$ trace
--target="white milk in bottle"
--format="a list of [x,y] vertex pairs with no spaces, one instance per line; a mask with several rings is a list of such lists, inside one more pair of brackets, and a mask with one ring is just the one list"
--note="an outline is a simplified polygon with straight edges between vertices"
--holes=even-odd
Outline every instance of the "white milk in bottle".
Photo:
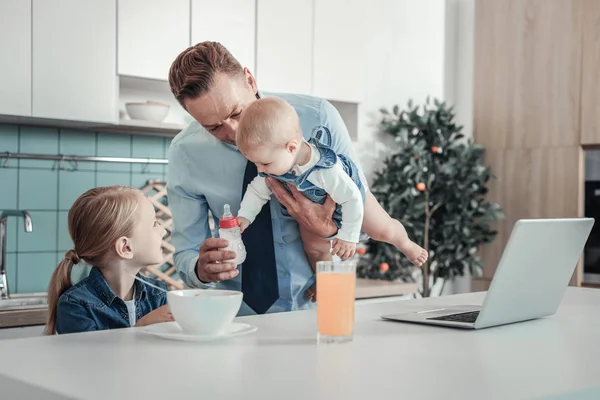
[[239,223],[236,217],[234,217],[231,213],[229,204],[224,204],[224,213],[222,217],[219,221],[219,237],[228,240],[229,244],[224,250],[234,251],[236,255],[234,262],[237,265],[241,264],[246,258],[246,250],[241,237],[241,233]]

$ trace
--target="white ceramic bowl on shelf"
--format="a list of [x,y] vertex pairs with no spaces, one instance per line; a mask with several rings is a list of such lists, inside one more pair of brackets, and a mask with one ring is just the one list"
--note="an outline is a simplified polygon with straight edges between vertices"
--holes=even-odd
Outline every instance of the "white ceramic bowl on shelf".
[[131,119],[136,120],[142,120],[156,122],[162,122],[166,117],[168,113],[169,109],[169,105],[157,102],[151,101],[145,102],[134,102],[126,103],[125,106],[128,114]]

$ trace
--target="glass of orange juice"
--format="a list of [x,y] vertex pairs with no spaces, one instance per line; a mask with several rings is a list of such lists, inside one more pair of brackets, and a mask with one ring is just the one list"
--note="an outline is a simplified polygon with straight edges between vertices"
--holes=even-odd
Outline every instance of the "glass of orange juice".
[[317,303],[318,337],[319,343],[339,343],[353,340],[356,275],[356,261],[346,260],[348,261],[323,261],[317,262]]

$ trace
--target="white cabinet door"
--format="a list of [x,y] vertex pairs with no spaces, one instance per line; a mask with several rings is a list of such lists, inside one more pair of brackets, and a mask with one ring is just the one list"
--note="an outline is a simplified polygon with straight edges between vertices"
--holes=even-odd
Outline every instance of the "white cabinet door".
[[188,47],[190,43],[190,0],[118,0],[118,74],[163,80],[168,80],[168,71],[176,56]]
[[313,44],[313,0],[258,0],[257,19],[257,65],[256,76],[259,89],[266,91],[283,92],[305,94],[312,94]]
[[82,121],[91,121],[115,123],[117,119],[116,30],[116,0],[33,0],[33,32],[32,115],[36,117]]
[[219,42],[228,49],[239,62],[253,73],[255,69],[255,27],[256,13],[255,0],[192,0],[191,36],[193,45],[205,41],[214,41]]
[[[313,88],[314,95],[329,99],[350,102],[361,102],[363,93],[365,66],[369,60],[365,59],[366,49],[365,26],[366,20],[364,16],[368,5],[367,0],[315,0],[314,63]],[[370,62],[378,62],[381,60],[373,60]]]
[[31,2],[20,0],[1,0],[0,5],[0,114],[31,116]]

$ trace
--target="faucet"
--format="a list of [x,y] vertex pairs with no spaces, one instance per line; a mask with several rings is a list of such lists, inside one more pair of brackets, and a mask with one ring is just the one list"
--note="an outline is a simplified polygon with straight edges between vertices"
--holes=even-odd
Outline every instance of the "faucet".
[[32,221],[28,212],[19,210],[0,210],[0,284],[0,299],[9,299],[9,290],[6,269],[6,230],[7,218],[10,216],[15,216],[17,217],[22,216],[24,219],[24,228],[25,232],[32,232]]

